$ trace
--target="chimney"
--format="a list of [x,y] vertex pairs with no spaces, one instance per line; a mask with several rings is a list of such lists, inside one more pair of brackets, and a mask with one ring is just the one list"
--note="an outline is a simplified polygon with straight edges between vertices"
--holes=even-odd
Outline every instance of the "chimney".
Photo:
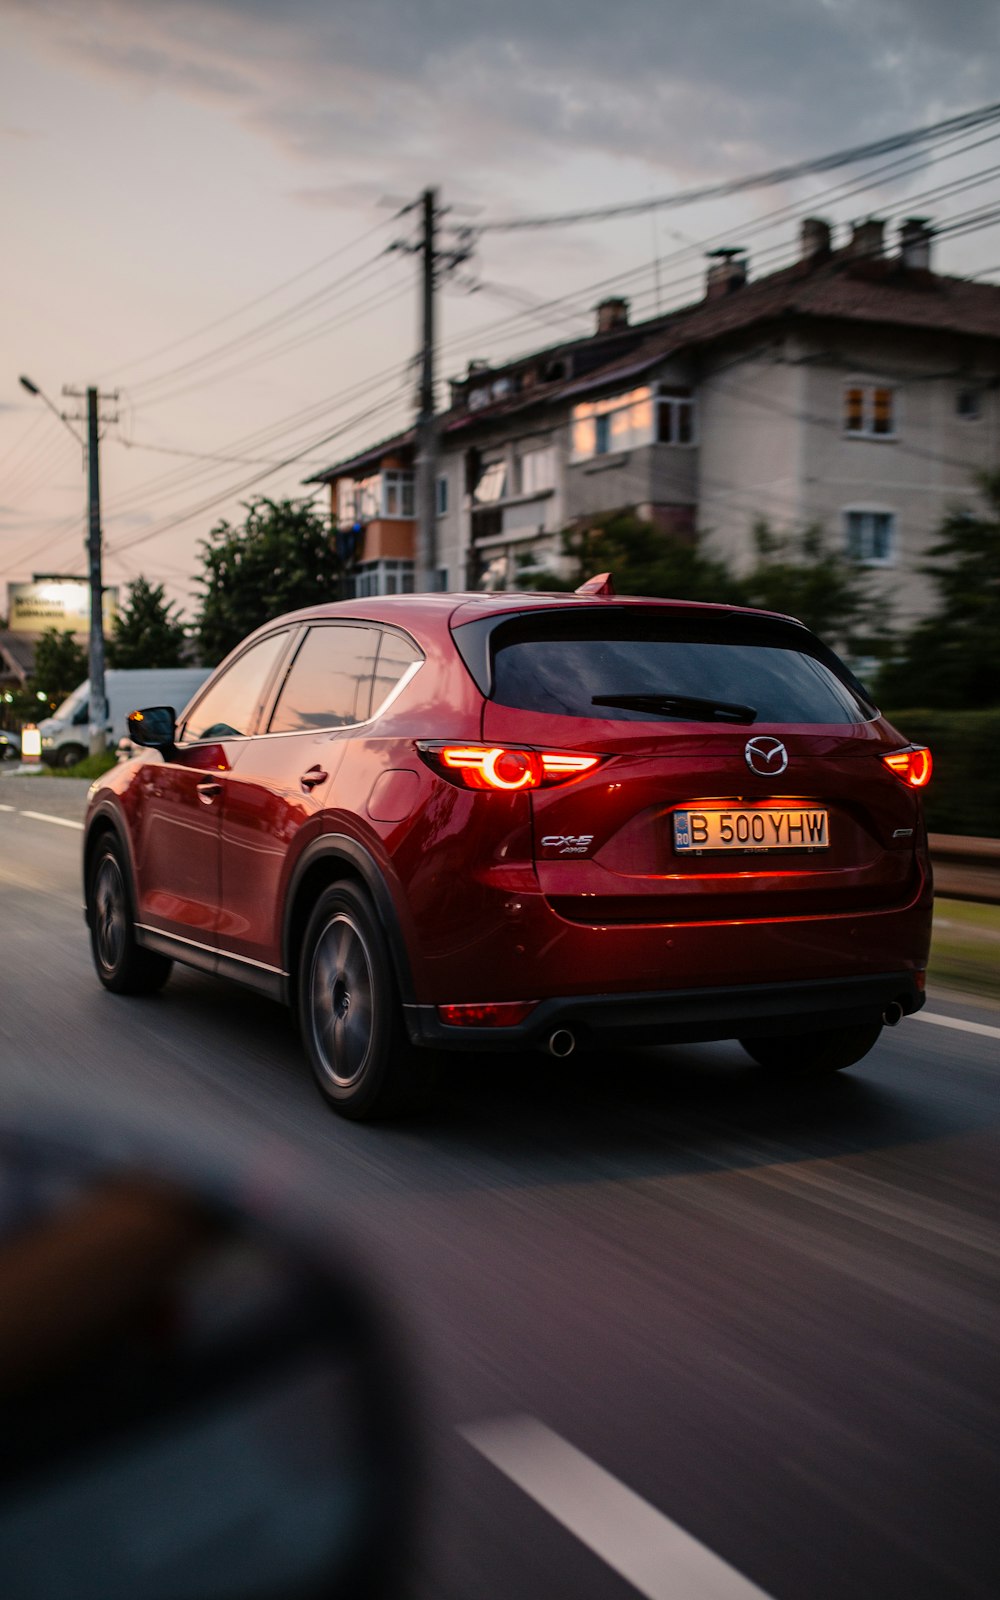
[[746,253],[744,247],[723,247],[707,253],[708,264],[706,283],[706,299],[720,298],[741,289],[746,284],[747,268]]
[[628,326],[629,318],[629,301],[621,297],[610,297],[601,301],[596,308],[597,319],[596,330],[597,335],[610,333]]
[[832,236],[830,224],[823,218],[809,217],[802,220],[800,228],[800,257],[803,262],[814,263],[829,256],[832,245]]
[[903,268],[930,271],[930,250],[933,231],[928,218],[910,217],[901,224],[899,232],[900,257]]
[[854,224],[848,250],[851,256],[861,258],[877,258],[882,256],[884,248],[884,221],[871,218]]

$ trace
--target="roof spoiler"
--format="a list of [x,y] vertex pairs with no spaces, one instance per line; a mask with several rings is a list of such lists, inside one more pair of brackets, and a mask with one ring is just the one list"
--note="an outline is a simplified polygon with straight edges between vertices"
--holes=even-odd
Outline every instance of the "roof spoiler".
[[584,595],[598,597],[614,597],[616,593],[611,573],[605,572],[588,579],[573,592],[579,595]]

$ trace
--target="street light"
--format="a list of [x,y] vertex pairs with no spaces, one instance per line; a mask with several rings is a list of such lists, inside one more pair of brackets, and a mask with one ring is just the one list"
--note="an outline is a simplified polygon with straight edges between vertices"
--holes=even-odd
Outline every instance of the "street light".
[[72,425],[68,419],[49,398],[41,388],[25,375],[20,375],[19,382],[23,389],[32,396],[41,398],[43,402],[64,425],[80,445],[85,447],[85,441]]

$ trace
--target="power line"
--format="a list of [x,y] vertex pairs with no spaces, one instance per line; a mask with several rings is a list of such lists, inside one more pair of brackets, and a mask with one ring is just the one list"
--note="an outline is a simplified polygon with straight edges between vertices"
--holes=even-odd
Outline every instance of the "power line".
[[171,341],[116,367],[115,371],[120,373],[167,353],[229,322],[347,253],[393,223],[402,214],[397,212],[394,217],[382,219],[370,229],[312,264],[229,312],[202,325],[191,333]]
[[655,209],[675,208],[694,203],[785,183],[799,177],[832,170],[916,145],[933,141],[953,133],[969,130],[1000,119],[1000,101],[952,118],[836,152],[746,176],[639,201],[618,203],[576,211],[476,223],[475,233],[503,232],[561,226],[645,213]]
[[254,343],[278,327],[297,320],[341,291],[385,257],[387,252],[383,251],[351,269],[333,282],[256,326],[202,353],[131,386],[132,394],[139,394],[158,387],[173,378],[223,357],[241,346]]
[[388,405],[396,403],[397,397],[393,396],[389,401],[383,401],[337,428],[312,441],[302,450],[294,453],[275,466],[269,467],[238,484],[230,486],[219,494],[167,521],[163,524],[117,546],[108,546],[108,556],[131,549],[174,528],[258,484],[275,473],[297,463],[313,449],[347,432],[353,427],[386,409]]
[[308,327],[283,343],[249,357],[215,374],[146,399],[147,404],[157,405],[166,403],[181,396],[216,384],[250,369],[255,366],[308,344],[355,321],[361,316],[399,299],[410,287],[408,283],[386,292],[382,289],[327,321]]

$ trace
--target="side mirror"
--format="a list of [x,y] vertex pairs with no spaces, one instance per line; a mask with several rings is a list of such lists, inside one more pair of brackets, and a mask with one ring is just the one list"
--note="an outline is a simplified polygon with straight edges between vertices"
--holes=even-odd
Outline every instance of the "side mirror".
[[128,735],[134,744],[155,748],[162,751],[170,750],[174,746],[176,730],[176,713],[173,707],[157,706],[131,712],[127,719]]
[[249,1600],[388,1599],[403,1592],[411,1565],[413,1462],[408,1388],[382,1311],[351,1265],[316,1242],[314,1225],[292,1228],[285,1207],[280,1226],[254,1208],[214,1186],[117,1155],[84,1154],[30,1133],[0,1130],[0,1570],[9,1600],[177,1600]]

